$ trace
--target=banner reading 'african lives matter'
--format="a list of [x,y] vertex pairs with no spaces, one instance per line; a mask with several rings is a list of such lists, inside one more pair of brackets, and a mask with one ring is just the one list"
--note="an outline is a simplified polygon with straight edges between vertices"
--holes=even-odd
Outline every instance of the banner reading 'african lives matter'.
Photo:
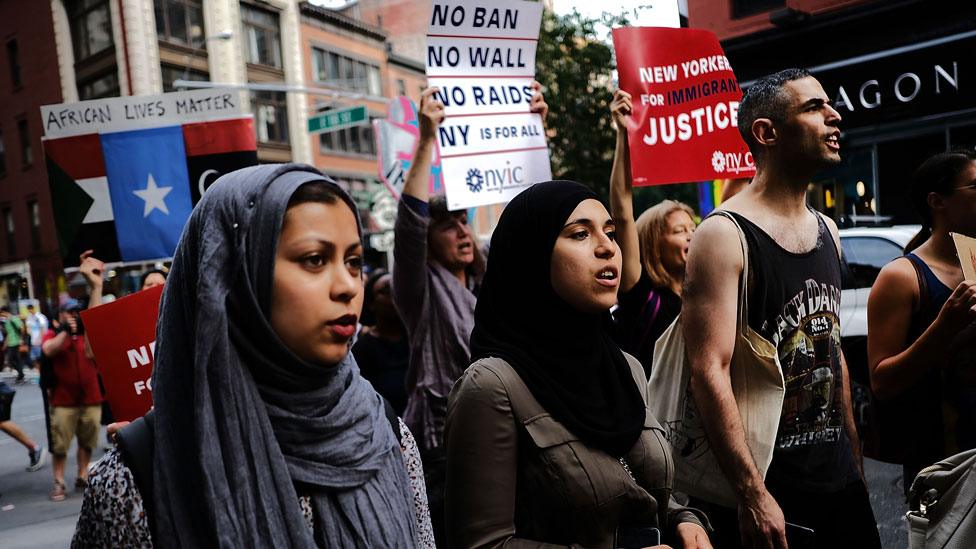
[[92,248],[96,257],[106,262],[130,262],[170,258],[194,204],[219,175],[257,163],[256,142],[252,116],[243,110],[239,90],[209,89],[148,96],[129,96],[40,107],[45,133],[43,140],[58,236],[65,266],[77,266],[80,253]]
[[628,134],[634,185],[650,185],[754,176],[755,170],[753,159],[737,129],[737,113],[742,95],[730,65],[715,34],[702,30],[642,27],[626,27],[612,30],[621,89],[632,95],[633,109]]
[[427,73],[429,85],[441,88],[437,98],[444,103],[446,119],[439,129],[438,139],[448,206],[453,210],[507,201],[532,184],[551,179],[551,168],[541,115],[529,112],[535,68],[535,56],[543,6],[541,2],[499,1],[490,3],[458,0],[434,0],[427,40]]

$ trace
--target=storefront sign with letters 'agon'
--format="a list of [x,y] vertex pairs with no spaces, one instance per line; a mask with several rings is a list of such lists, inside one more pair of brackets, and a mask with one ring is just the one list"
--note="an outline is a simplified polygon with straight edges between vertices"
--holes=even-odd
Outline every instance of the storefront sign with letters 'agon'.
[[427,38],[427,74],[430,85],[440,87],[436,98],[444,103],[446,118],[437,133],[448,205],[452,210],[506,202],[531,184],[551,179],[551,167],[541,115],[529,112],[535,68],[535,57],[543,6],[541,2],[501,1],[488,3],[457,0],[434,0]]

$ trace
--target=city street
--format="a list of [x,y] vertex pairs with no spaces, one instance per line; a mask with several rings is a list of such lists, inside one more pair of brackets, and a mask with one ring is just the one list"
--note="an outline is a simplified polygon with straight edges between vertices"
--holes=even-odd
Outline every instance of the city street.
[[[28,462],[27,453],[19,443],[8,436],[0,435],[0,489],[0,544],[6,549],[51,548],[68,546],[82,502],[82,495],[69,490],[67,499],[59,503],[51,502],[48,497],[52,482],[50,457],[41,470],[31,473],[24,471]],[[905,510],[903,499],[900,467],[866,460],[867,477],[873,507],[880,526],[883,547],[887,549],[902,549],[907,547],[907,534],[903,517]],[[13,386],[13,373],[8,371],[0,376],[18,391],[14,400],[12,419],[36,441],[45,444],[45,430],[40,389],[35,383]],[[68,458],[66,481],[70,488],[74,478],[74,448]],[[99,449],[94,455],[101,456],[104,449]]]
[[[82,495],[73,491],[75,472],[75,445],[70,452],[66,472],[66,482],[69,487],[66,500],[57,503],[50,501],[48,497],[53,481],[50,456],[46,459],[44,467],[37,472],[25,472],[28,461],[27,451],[19,442],[4,434],[0,434],[0,513],[0,545],[6,549],[47,548],[68,547],[82,503]],[[46,446],[45,426],[41,393],[34,376],[34,383],[22,385],[12,385],[15,375],[8,370],[0,377],[17,391],[13,404],[12,420],[37,442]],[[93,458],[101,457],[103,450],[98,448]]]

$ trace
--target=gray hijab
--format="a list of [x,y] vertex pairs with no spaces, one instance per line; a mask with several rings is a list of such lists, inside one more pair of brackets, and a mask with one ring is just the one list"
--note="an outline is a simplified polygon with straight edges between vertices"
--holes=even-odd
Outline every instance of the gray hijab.
[[[153,380],[155,407],[154,510],[154,545],[166,547],[415,547],[417,538],[411,491],[399,445],[385,414],[383,401],[361,376],[352,354],[331,369],[300,360],[279,339],[269,324],[276,249],[286,207],[293,193],[304,183],[336,185],[309,165],[257,165],[222,176],[204,195],[184,229],[161,303]],[[307,528],[299,503],[299,493],[311,496],[315,520],[314,530]],[[356,212],[351,199],[339,189],[342,199]]]

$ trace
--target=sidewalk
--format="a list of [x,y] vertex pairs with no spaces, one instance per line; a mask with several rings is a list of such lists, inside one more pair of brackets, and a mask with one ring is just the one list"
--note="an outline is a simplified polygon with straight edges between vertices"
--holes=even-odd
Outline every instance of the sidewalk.
[[[1,545],[6,549],[68,547],[82,503],[82,494],[72,491],[76,469],[75,460],[75,446],[70,450],[66,470],[66,482],[69,487],[67,500],[60,502],[51,502],[48,497],[53,481],[50,456],[47,456],[44,467],[35,472],[27,472],[28,455],[26,450],[18,441],[0,432],[0,533]],[[12,419],[37,443],[47,447],[43,406],[40,388],[36,384],[37,375],[29,376],[31,383],[20,385],[13,385],[15,374],[8,372],[0,373],[0,378],[17,391],[13,402]],[[94,451],[93,462],[103,455],[103,448]]]

